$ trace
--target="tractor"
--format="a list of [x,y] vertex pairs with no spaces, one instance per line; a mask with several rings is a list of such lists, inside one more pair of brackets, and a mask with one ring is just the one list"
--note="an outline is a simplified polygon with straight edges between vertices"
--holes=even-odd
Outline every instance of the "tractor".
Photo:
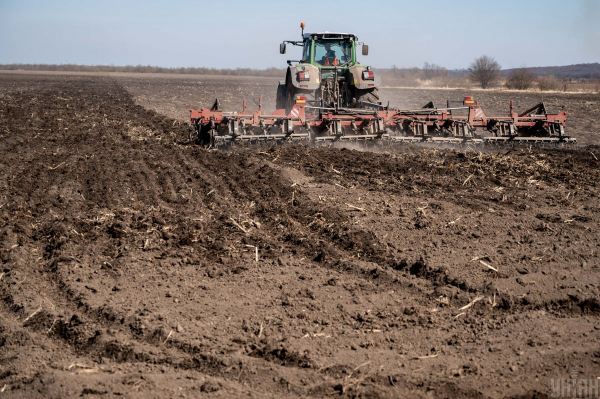
[[378,89],[381,81],[380,77],[370,66],[366,66],[357,61],[357,47],[362,45],[362,56],[368,55],[368,46],[358,40],[355,34],[326,32],[318,33],[304,33],[304,23],[302,23],[302,41],[285,41],[280,44],[280,54],[286,54],[286,44],[303,47],[301,60],[287,60],[288,66],[285,81],[280,81],[277,89],[276,108],[290,111],[296,103],[302,103],[313,106],[328,108],[365,108],[380,105]]

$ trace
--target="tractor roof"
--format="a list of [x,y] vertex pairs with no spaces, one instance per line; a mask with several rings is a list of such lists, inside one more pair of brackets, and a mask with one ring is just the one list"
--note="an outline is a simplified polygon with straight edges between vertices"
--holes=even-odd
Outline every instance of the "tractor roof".
[[312,36],[319,38],[326,39],[344,39],[351,38],[355,40],[357,40],[358,39],[356,35],[348,33],[328,32],[326,31],[324,32],[304,33],[304,39],[308,39]]

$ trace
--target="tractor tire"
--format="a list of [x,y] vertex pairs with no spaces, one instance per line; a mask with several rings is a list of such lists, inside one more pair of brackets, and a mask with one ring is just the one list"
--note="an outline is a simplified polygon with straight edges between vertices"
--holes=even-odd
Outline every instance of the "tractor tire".
[[286,115],[289,114],[295,104],[295,99],[297,92],[296,88],[289,81],[287,85],[286,85],[285,107],[286,111]]
[[286,107],[286,85],[284,84],[279,83],[277,88],[276,105],[276,109],[282,109]]
[[380,99],[379,95],[378,88],[371,89],[356,89],[356,105],[360,108],[365,107],[360,103],[364,102],[368,102],[376,104],[380,104]]

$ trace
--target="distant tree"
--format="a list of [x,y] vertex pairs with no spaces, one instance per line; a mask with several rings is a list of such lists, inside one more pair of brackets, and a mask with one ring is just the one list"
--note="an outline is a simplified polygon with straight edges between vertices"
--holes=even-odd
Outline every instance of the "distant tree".
[[426,61],[424,64],[423,70],[425,78],[425,79],[429,80],[435,77],[443,76],[447,76],[449,73],[447,69],[441,66],[434,64],[430,64]]
[[429,80],[433,78],[435,73],[434,68],[434,64],[430,64],[427,62],[425,62],[423,68],[425,79]]
[[560,81],[554,76],[552,75],[546,75],[548,76],[543,76],[538,78],[537,81],[540,91],[555,91],[559,90]]
[[526,90],[532,87],[537,76],[528,69],[524,68],[520,68],[511,72],[509,77],[506,82],[506,87],[510,89],[521,90]]
[[469,72],[471,81],[478,83],[484,90],[498,79],[500,75],[500,71],[501,67],[499,63],[495,61],[495,58],[484,55],[473,61],[469,68]]

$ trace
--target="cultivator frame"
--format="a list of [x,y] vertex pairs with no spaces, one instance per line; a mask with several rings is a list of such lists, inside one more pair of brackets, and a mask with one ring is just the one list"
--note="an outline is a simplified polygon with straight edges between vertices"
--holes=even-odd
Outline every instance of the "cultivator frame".
[[257,111],[248,114],[245,99],[242,112],[226,112],[221,110],[217,99],[210,109],[190,110],[190,120],[197,134],[198,142],[211,146],[242,141],[250,142],[308,140],[312,142],[381,141],[423,143],[452,143],[493,144],[516,143],[574,144],[577,140],[565,134],[566,112],[555,114],[548,113],[543,102],[521,113],[516,112],[511,101],[508,115],[489,117],[485,115],[478,102],[466,96],[459,106],[449,106],[456,101],[448,101],[447,108],[436,108],[432,102],[419,109],[403,110],[372,103],[362,103],[367,108],[329,108],[307,104],[304,96],[298,96],[290,112],[286,114],[285,109],[276,109],[272,114],[262,115],[262,103],[259,98]]

